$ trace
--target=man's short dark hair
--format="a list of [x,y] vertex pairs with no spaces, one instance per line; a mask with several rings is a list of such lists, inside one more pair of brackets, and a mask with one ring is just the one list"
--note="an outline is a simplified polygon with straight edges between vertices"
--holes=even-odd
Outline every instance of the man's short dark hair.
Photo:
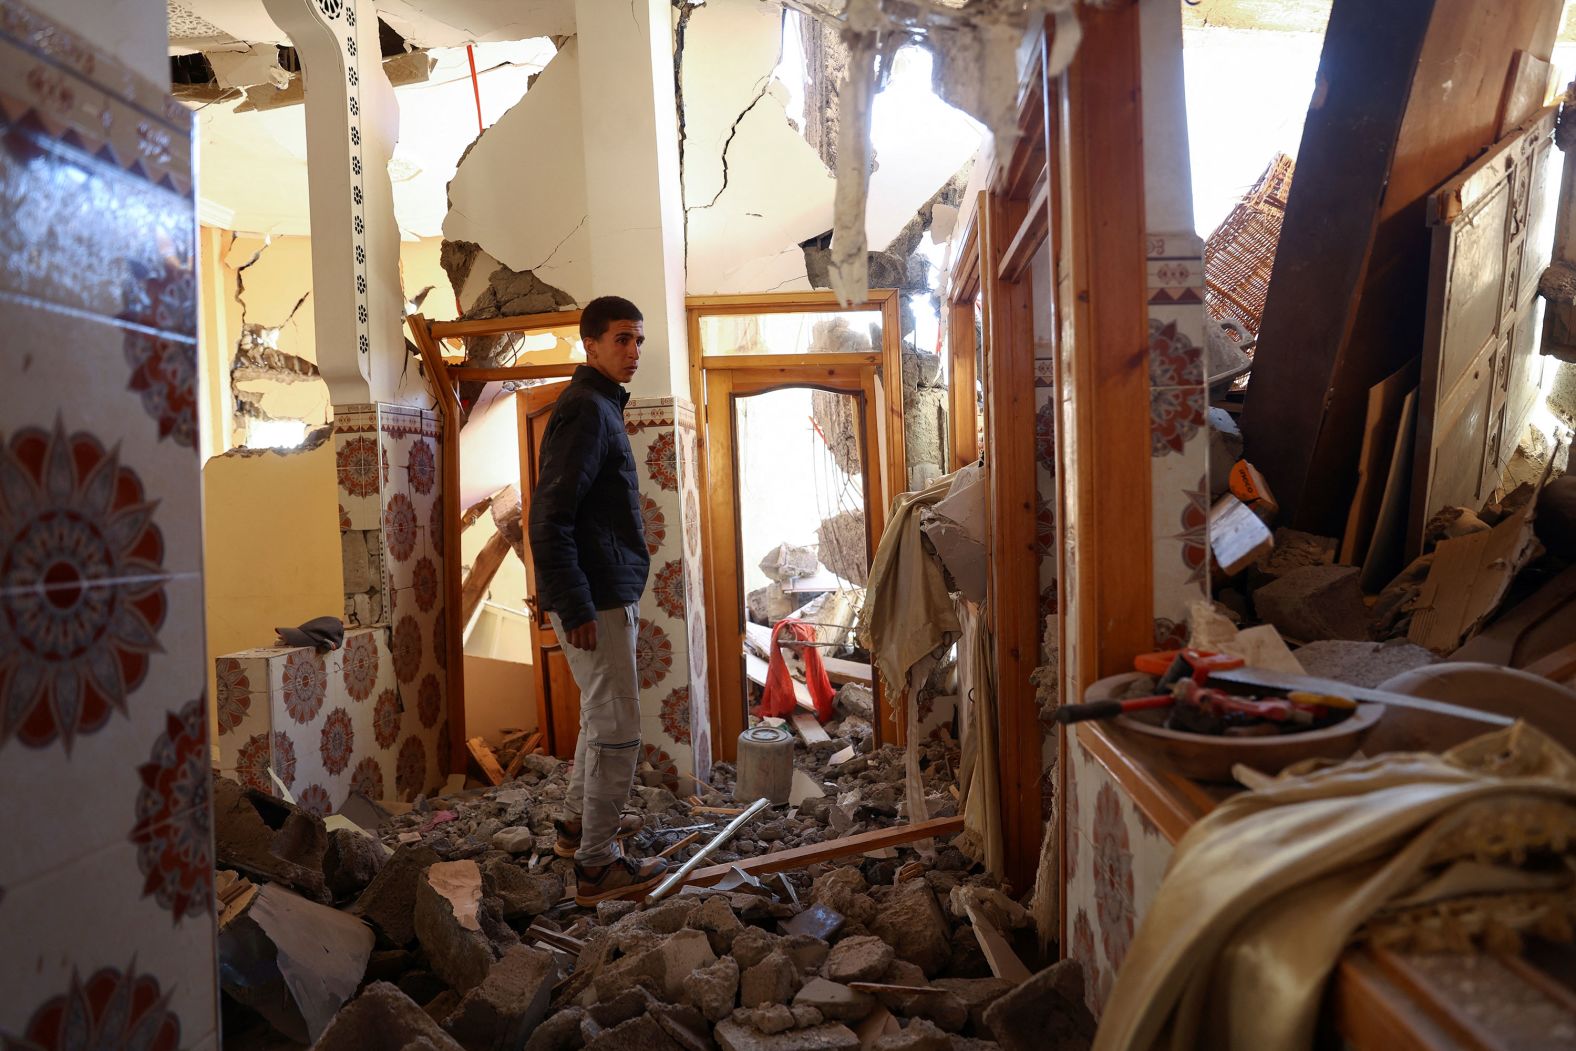
[[582,339],[600,339],[614,321],[643,322],[643,316],[635,304],[624,298],[616,296],[603,296],[592,300],[582,311],[579,326],[579,332]]

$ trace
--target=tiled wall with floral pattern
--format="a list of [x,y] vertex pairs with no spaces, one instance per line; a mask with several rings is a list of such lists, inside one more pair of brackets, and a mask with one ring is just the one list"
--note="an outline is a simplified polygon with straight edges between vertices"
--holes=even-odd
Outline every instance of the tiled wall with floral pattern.
[[372,799],[411,800],[438,787],[444,780],[443,766],[447,757],[447,714],[442,702],[441,677],[430,673],[412,687],[390,647],[387,627],[348,629],[343,647],[322,654],[306,646],[249,649],[218,658],[217,704],[221,771],[259,789],[275,793],[269,767],[300,805],[323,816],[338,810],[352,790]]
[[682,773],[705,777],[709,773],[711,740],[706,672],[705,621],[700,534],[696,425],[693,406],[684,398],[632,398],[625,410],[626,427],[640,475],[642,508],[652,571],[642,600],[636,657],[641,691],[642,735],[645,759],[671,789],[686,788]]
[[1084,970],[1086,1001],[1098,1018],[1133,937],[1137,923],[1158,889],[1173,847],[1137,807],[1102,763],[1073,734],[1069,735],[1070,775],[1067,782],[1065,851],[1067,938],[1062,954],[1078,960]]
[[0,388],[0,791],[6,799],[5,846],[0,859],[0,1043],[42,1048],[88,1047],[215,1048],[218,1042],[214,911],[196,401],[195,205],[192,197],[190,112],[119,62],[17,0],[0,0],[0,368],[7,380]]
[[1172,648],[1185,642],[1188,605],[1209,595],[1209,553],[1207,529],[1210,506],[1207,457],[1208,388],[1205,381],[1202,241],[1193,233],[1148,235],[1151,425],[1155,646]]

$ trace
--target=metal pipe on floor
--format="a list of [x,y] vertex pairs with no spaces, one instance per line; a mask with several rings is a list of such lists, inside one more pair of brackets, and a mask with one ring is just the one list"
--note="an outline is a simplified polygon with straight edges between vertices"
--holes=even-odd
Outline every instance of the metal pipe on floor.
[[654,904],[682,885],[685,879],[701,862],[731,839],[746,822],[771,805],[769,799],[759,798],[734,819],[689,859],[676,871],[667,877],[645,897],[645,904]]

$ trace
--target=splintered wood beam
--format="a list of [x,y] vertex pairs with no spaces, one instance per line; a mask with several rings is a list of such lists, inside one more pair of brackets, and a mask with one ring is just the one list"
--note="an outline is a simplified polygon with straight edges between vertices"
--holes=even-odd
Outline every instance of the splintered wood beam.
[[487,592],[489,586],[511,549],[508,539],[501,533],[493,533],[476,557],[469,573],[465,576],[461,590],[462,614],[459,624],[468,625]]
[[803,868],[825,861],[931,838],[957,834],[963,830],[964,822],[960,815],[874,830],[834,840],[699,869],[690,874],[684,885],[708,886],[724,878],[731,870],[738,869],[746,875],[757,876]]
[[491,784],[495,786],[503,784],[505,780],[505,775],[492,750],[486,743],[483,737],[471,737],[467,742],[467,747],[480,768]]

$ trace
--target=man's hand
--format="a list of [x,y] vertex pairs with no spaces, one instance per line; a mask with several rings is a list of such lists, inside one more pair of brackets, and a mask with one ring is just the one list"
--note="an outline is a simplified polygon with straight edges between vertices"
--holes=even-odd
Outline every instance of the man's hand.
[[595,650],[597,646],[597,623],[594,619],[571,629],[567,630],[565,634],[565,641],[576,648],[584,650]]

